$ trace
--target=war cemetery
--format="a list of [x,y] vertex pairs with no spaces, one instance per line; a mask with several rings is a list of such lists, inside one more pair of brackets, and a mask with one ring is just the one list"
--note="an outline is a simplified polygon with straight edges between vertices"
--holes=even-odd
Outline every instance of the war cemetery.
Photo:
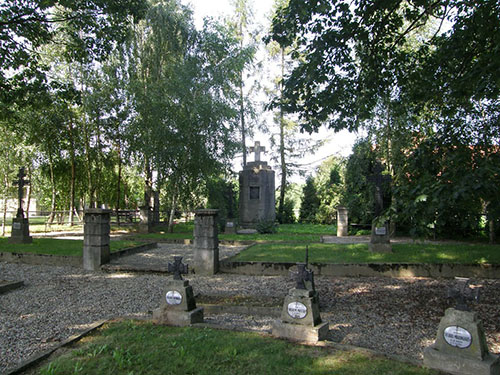
[[[0,374],[203,374],[500,375],[500,58],[500,9],[497,1],[436,0],[412,1],[278,0],[271,2],[240,0],[227,3],[229,11],[203,21],[201,3],[176,0],[22,1],[0,4],[0,225]],[[213,2],[212,12],[224,2]]]

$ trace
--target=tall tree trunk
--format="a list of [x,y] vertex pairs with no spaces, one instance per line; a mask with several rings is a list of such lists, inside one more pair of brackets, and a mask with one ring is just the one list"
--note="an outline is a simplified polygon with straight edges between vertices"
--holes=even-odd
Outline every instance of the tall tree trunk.
[[174,221],[176,207],[177,201],[177,194],[175,190],[172,197],[171,206],[171,208],[169,218],[168,227],[168,231],[169,233],[173,233]]
[[28,174],[28,180],[31,182],[27,185],[26,206],[26,217],[29,218],[30,204],[32,192],[32,175],[31,166],[28,166],[27,170]]
[[94,191],[94,186],[92,176],[92,163],[91,154],[90,137],[88,127],[85,120],[84,132],[85,144],[85,151],[87,162],[87,172],[88,194],[89,201],[88,203],[90,208],[95,208]]
[[246,166],[247,162],[246,138],[245,120],[244,113],[244,107],[243,86],[243,73],[241,73],[240,92],[240,109],[241,131],[242,144],[243,160],[243,166]]
[[69,221],[70,226],[74,226],[75,197],[75,192],[76,170],[76,162],[75,147],[73,135],[73,127],[71,122],[68,127],[68,133],[70,144],[70,148],[71,170],[70,193]]
[[283,99],[284,101],[283,94],[284,64],[285,54],[284,48],[281,48],[281,71],[280,94],[280,120],[279,118],[280,126],[280,153],[281,175],[280,198],[279,199],[278,216],[281,222],[283,222],[285,194],[287,177],[287,169],[285,157],[285,124],[284,120]]
[[4,188],[3,205],[2,216],[3,214],[2,227],[2,236],[5,236],[6,228],[7,207],[8,200],[7,198],[8,184],[8,180],[7,173],[4,177]]
[[116,151],[117,149],[118,163],[118,170],[117,183],[116,190],[117,194],[116,203],[115,210],[116,208],[116,215],[118,226],[120,223],[119,213],[120,205],[121,185],[122,164],[121,157],[121,145],[119,141],[118,140]]
[[51,224],[53,223],[55,217],[56,205],[56,192],[55,179],[53,167],[53,157],[51,152],[49,150],[49,167],[51,186],[52,193],[51,200],[51,212],[48,219],[48,223]]
[[144,197],[144,205],[151,207],[152,191],[152,171],[148,157],[146,157],[145,164],[145,176]]

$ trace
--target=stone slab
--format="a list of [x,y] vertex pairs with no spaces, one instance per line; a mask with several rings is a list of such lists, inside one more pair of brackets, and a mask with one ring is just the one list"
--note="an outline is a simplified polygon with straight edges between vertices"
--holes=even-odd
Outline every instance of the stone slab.
[[153,311],[153,322],[157,324],[166,325],[182,326],[186,326],[198,323],[203,323],[204,319],[203,315],[204,309],[200,307],[190,311],[182,311],[170,310],[165,307],[167,306],[161,306],[161,307]]
[[325,322],[315,326],[307,326],[289,323],[284,322],[278,319],[273,325],[272,331],[272,335],[276,337],[284,338],[289,339],[295,341],[316,342],[326,340],[329,330],[329,324]]
[[500,375],[500,357],[488,353],[483,360],[481,360],[453,355],[448,354],[438,350],[433,345],[424,350],[424,366],[446,372],[455,375]]
[[205,275],[212,275],[216,274],[219,270],[220,266],[219,259],[219,248],[211,249],[201,249],[195,247],[194,252],[193,269],[196,274]]
[[237,230],[237,234],[256,234],[259,232],[255,229],[247,228],[249,229],[241,229]]

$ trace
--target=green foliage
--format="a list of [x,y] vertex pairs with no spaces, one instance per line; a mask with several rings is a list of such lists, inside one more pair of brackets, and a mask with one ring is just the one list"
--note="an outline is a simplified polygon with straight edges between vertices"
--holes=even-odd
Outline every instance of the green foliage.
[[273,234],[277,232],[277,226],[275,222],[274,221],[264,220],[260,220],[256,225],[256,230],[257,230],[259,234]]
[[344,160],[341,158],[332,156],[327,159],[319,166],[315,179],[315,184],[320,203],[316,215],[316,222],[324,224],[331,224],[336,222],[336,214],[337,208],[341,203],[343,198],[344,192],[343,173],[344,175]]
[[[80,343],[77,349],[63,355],[51,362],[51,374],[71,374],[78,365],[80,374],[113,373],[118,375],[125,374],[192,374],[196,375],[217,373],[222,375],[229,374],[262,374],[269,373],[278,374],[301,373],[311,374],[380,375],[390,373],[396,375],[430,375],[436,372],[381,358],[347,351],[335,351],[325,348],[306,347],[249,332],[238,332],[191,327],[183,328],[152,325],[148,322],[125,321],[107,325],[102,329],[95,333],[84,343]],[[87,355],[102,345],[108,348],[95,357]],[[48,366],[41,371],[48,371]]]
[[220,229],[223,230],[225,226],[227,219],[234,219],[238,217],[238,194],[236,181],[229,181],[220,177],[215,177],[207,180],[206,184],[207,192],[207,208],[213,208],[219,210],[218,216]]
[[313,223],[316,219],[316,215],[318,211],[320,202],[318,196],[316,187],[313,179],[310,175],[306,181],[306,183],[303,188],[303,195],[301,203],[300,211],[299,222],[304,223]]
[[283,209],[280,215],[279,211],[276,218],[277,220],[280,224],[292,224],[296,222],[296,219],[294,210],[295,206],[295,202],[292,198],[288,197],[286,197],[284,202]]

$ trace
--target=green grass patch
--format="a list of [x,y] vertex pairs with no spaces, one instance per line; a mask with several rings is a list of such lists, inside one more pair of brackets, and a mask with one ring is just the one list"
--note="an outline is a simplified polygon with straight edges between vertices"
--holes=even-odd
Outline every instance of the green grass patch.
[[40,374],[48,375],[67,374],[135,374],[190,374],[194,375],[255,374],[324,374],[347,375],[423,375],[438,374],[432,370],[424,369],[398,362],[354,352],[336,351],[330,348],[300,346],[284,341],[261,336],[255,333],[245,333],[217,330],[206,328],[182,328],[159,326],[144,322],[125,321],[108,325],[81,341],[74,350],[63,355],[41,369]]
[[[323,244],[313,243],[309,245],[309,261],[319,263],[347,264],[368,263],[419,263],[442,264],[446,263],[461,264],[500,264],[500,245],[466,244],[393,244],[393,253],[373,253],[369,251],[368,244]],[[303,262],[305,258],[305,244],[257,244],[242,252],[233,259],[237,261],[282,262]]]
[[[8,238],[0,238],[0,252],[25,253],[41,254],[65,256],[83,256],[83,240],[56,239],[46,238],[34,238],[32,244],[9,244]],[[137,246],[144,243],[131,240],[110,241],[110,251],[115,252],[127,248]]]

